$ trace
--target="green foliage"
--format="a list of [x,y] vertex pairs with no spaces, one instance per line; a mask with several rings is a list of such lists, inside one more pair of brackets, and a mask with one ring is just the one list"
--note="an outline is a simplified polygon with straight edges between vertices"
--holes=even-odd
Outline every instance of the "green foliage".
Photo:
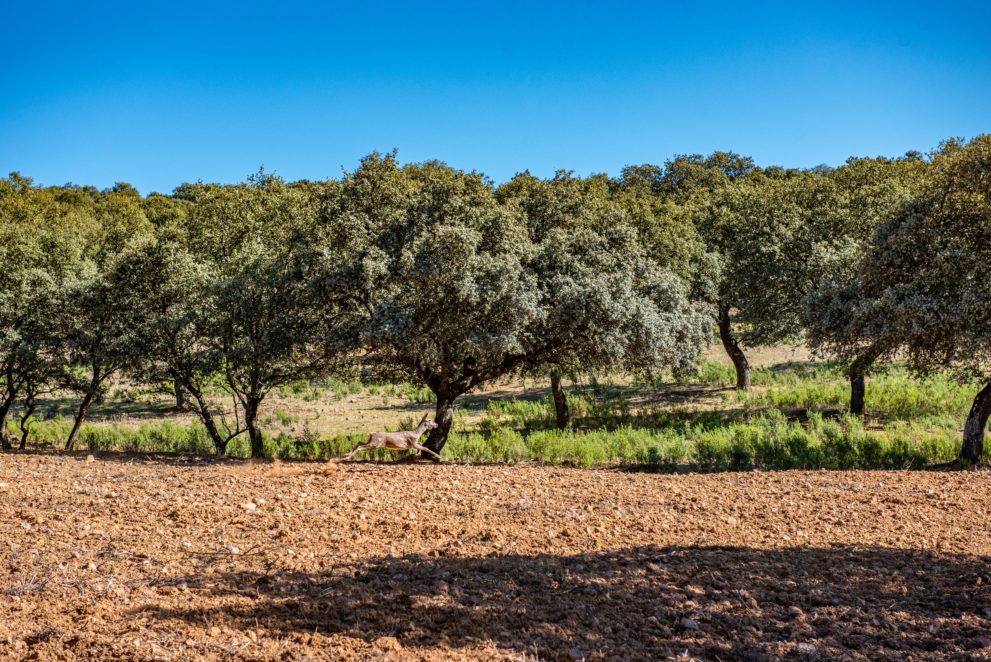
[[[84,399],[76,414],[76,430],[86,414],[89,403],[102,395],[111,376],[135,361],[134,309],[123,295],[130,283],[121,264],[124,257],[152,239],[152,228],[143,214],[140,197],[127,185],[100,192],[91,189],[34,187],[31,181],[14,174],[0,184],[0,338],[0,439],[6,447],[6,424],[11,405],[18,398],[29,404],[56,385],[78,391]],[[79,366],[87,373],[80,376]]]
[[724,258],[719,298],[723,305],[736,310],[735,321],[742,326],[742,340],[752,346],[779,342],[798,335],[804,294],[820,277],[816,267],[828,264],[828,254],[845,250],[837,191],[828,179],[810,172],[784,177],[771,177],[755,174],[720,189],[713,195],[700,223],[709,244]]
[[706,468],[746,470],[751,468],[772,469],[898,469],[917,468],[948,461],[955,456],[959,444],[953,431],[933,433],[900,426],[884,432],[866,432],[859,419],[851,417],[833,421],[814,415],[807,426],[787,422],[780,413],[772,412],[749,423],[704,432],[695,439],[695,459],[699,466]]
[[[444,452],[450,461],[473,463],[534,463],[582,467],[625,466],[674,470],[694,467],[713,470],[788,469],[915,469],[951,460],[958,451],[959,442],[953,430],[931,430],[910,425],[897,425],[883,432],[865,431],[858,418],[826,420],[814,415],[807,426],[788,421],[779,414],[770,413],[750,421],[717,428],[650,429],[626,427],[580,431],[538,430],[525,433],[505,427],[486,432],[452,433]],[[344,455],[365,439],[362,435],[343,435],[322,439],[311,436],[294,437],[282,434],[266,440],[267,454],[292,459],[321,460]],[[369,454],[370,461],[394,461],[398,456],[385,450]]]
[[[322,460],[343,455],[359,444],[365,441],[365,435],[339,435],[328,438],[321,438],[314,434],[309,429],[304,428],[303,432],[297,435],[291,435],[283,432],[274,437],[265,435],[264,446],[264,457],[311,461]],[[383,452],[379,452],[377,459],[382,459],[386,457]],[[242,450],[238,449],[241,453],[245,453],[247,449]]]
[[712,360],[706,359],[693,371],[676,373],[676,377],[679,383],[686,384],[699,384],[712,387],[727,387],[735,384],[736,375],[732,366]]
[[[483,458],[488,443],[496,457],[581,465],[690,462],[731,467],[914,465],[945,453],[943,432],[926,437],[922,426],[945,431],[972,407],[965,426],[969,461],[976,461],[991,408],[991,234],[991,136],[945,142],[929,159],[852,159],[839,169],[758,169],[748,157],[730,153],[678,156],[662,166],[631,166],[617,179],[560,172],[545,180],[523,173],[499,188],[479,173],[457,170],[439,162],[401,165],[393,155],[372,154],[339,182],[286,182],[262,171],[237,185],[183,184],[171,195],[140,196],[132,187],[42,187],[15,173],[0,181],[0,441],[9,448],[8,422],[16,411],[31,414],[48,394],[76,394],[74,424],[32,419],[42,440],[59,431],[100,448],[198,448],[204,434],[217,452],[317,457],[339,447],[309,432],[264,434],[258,408],[270,393],[307,400],[363,394],[437,405],[439,424],[430,442],[439,449],[451,425],[455,398],[509,373],[544,375],[623,370],[654,382],[670,369],[681,382],[723,387],[736,382],[729,367],[699,360],[717,311],[724,340],[732,350],[734,334],[751,346],[806,336],[812,350],[838,363],[753,372],[754,393],[726,396],[734,412],[640,406],[622,390],[611,396],[598,389],[568,395],[575,431],[557,432],[551,400],[493,404],[478,429],[457,439],[465,456]],[[118,400],[167,389],[203,425],[197,432],[83,423],[120,375],[136,386]],[[847,403],[847,382],[896,357],[926,379],[913,382],[901,368],[877,371],[867,392],[867,413],[888,425],[882,434],[815,417]],[[299,422],[281,409],[273,414],[284,429]],[[807,424],[780,420],[778,410],[790,411]]]
[[517,214],[497,204],[490,185],[480,175],[460,172],[438,163],[400,166],[392,156],[372,155],[344,180],[341,198],[329,212],[335,219],[333,243],[350,248],[358,261],[349,273],[374,302],[362,327],[362,341],[369,361],[381,368],[425,380],[428,373],[449,382],[462,378],[465,358],[470,356],[479,370],[503,363],[507,354],[519,350],[520,336],[537,315],[532,280],[523,270],[522,259],[526,246]]
[[281,410],[275,410],[275,417],[279,422],[281,424],[287,426],[291,425],[297,421],[298,421],[298,416]]
[[987,378],[991,377],[991,327],[987,322],[991,308],[991,236],[987,231],[991,221],[991,183],[987,174],[991,168],[991,135],[984,135],[966,144],[955,141],[947,142],[935,156],[923,194],[877,231],[868,257],[863,264],[859,287],[869,302],[872,322],[867,331],[871,338],[906,350],[909,364],[918,372],[929,373],[952,364],[958,371]]
[[[506,425],[533,429],[544,427],[551,427],[555,425],[555,407],[551,395],[539,400],[490,400],[487,404],[487,416],[478,424],[484,429],[494,430]],[[585,394],[567,394],[566,399],[571,416],[575,419],[581,419],[605,412],[607,416],[613,414],[613,405],[596,401],[592,396]]]
[[[866,402],[867,411],[871,416],[892,420],[910,420],[922,418],[938,418],[958,420],[965,416],[971,404],[976,387],[973,383],[961,382],[946,374],[936,374],[920,380],[913,379],[904,368],[893,368],[869,378]],[[838,369],[817,371],[806,377],[771,375],[765,370],[755,371],[755,384],[768,386],[751,392],[735,392],[728,396],[732,401],[754,407],[797,408],[803,409],[826,408],[845,408],[849,398],[849,385],[844,376]]]
[[947,368],[980,384],[964,427],[962,458],[974,463],[981,458],[985,429],[991,413],[991,289],[991,239],[987,230],[991,223],[991,135],[981,135],[970,142],[948,141],[934,155],[919,194],[904,204],[877,230],[856,275],[846,282],[824,289],[825,311],[846,309],[854,312],[829,318],[813,341],[837,355],[861,352],[866,344],[872,351],[890,354],[900,350],[915,373],[930,374]]
[[[203,455],[213,453],[212,441],[201,424],[182,425],[169,421],[159,421],[134,425],[122,423],[86,423],[79,430],[79,440],[82,447],[90,450],[147,453],[188,453]],[[72,427],[72,421],[63,417],[47,420],[32,421],[32,443],[37,446],[46,446],[58,444]]]
[[800,315],[809,346],[818,354],[830,356],[849,366],[853,374],[864,374],[880,359],[893,357],[899,343],[893,336],[881,337],[876,331],[885,325],[861,285],[860,276],[867,262],[873,236],[921,193],[928,166],[924,161],[913,156],[899,159],[850,159],[846,165],[830,173],[829,177],[835,182],[842,206],[843,232],[848,238],[846,249],[827,255],[813,288],[805,292],[804,305]]
[[[603,396],[597,400],[590,393],[572,394],[571,404],[579,430],[556,431],[551,400],[492,400],[476,431],[452,433],[444,454],[452,461],[476,463],[537,463],[583,467],[622,466],[673,471],[692,467],[713,470],[786,469],[851,469],[918,468],[951,460],[958,451],[958,418],[934,414],[928,403],[939,393],[956,393],[963,407],[968,387],[943,380],[915,384],[901,367],[877,378],[884,383],[873,391],[882,399],[901,404],[891,409],[901,418],[887,422],[882,430],[868,429],[860,418],[847,416],[829,418],[813,411],[805,423],[789,419],[768,400],[750,401],[741,415],[728,417],[718,412],[664,408],[630,412],[626,397],[601,388]],[[90,449],[141,452],[210,452],[213,445],[201,424],[183,426],[168,422],[131,425],[120,423],[84,425],[79,438]],[[281,426],[276,434],[263,433],[263,456],[316,461],[342,456],[366,439],[364,434],[321,436],[305,425],[293,433]],[[841,374],[836,366],[798,364],[785,369],[756,371],[756,379],[781,402],[801,403],[818,381],[832,379],[839,386]],[[63,437],[72,423],[67,419],[34,420],[32,443],[40,444]],[[237,458],[250,455],[250,444],[242,437],[232,442],[228,452]],[[365,456],[372,461],[394,461],[398,454],[377,450]],[[298,420],[277,409],[273,418],[285,426]],[[409,416],[397,426],[401,429],[413,427],[416,422]],[[915,387],[929,395],[917,396]]]
[[296,397],[307,399],[316,391],[318,396],[320,391],[320,387],[314,386],[309,380],[300,379],[278,386],[278,395],[283,398]]
[[502,428],[493,431],[489,434],[454,434],[446,447],[446,452],[452,457],[457,457],[461,461],[478,463],[499,462],[510,463],[524,461],[528,458],[529,453],[523,437],[519,432],[511,429]]
[[433,403],[435,399],[434,395],[428,387],[418,385],[411,383],[403,383],[397,388],[396,393],[401,397],[414,403],[420,404]]
[[683,370],[693,366],[707,339],[705,309],[690,301],[686,280],[692,274],[688,263],[699,248],[687,217],[668,227],[662,226],[645,198],[636,203],[630,191],[614,194],[603,176],[581,179],[560,171],[552,180],[542,181],[523,173],[498,190],[499,198],[521,209],[533,252],[524,262],[537,287],[540,314],[528,330],[534,339],[524,366],[532,370],[548,365],[569,370],[607,370],[618,366],[645,373],[667,365]]
[[337,205],[330,212],[340,218],[333,241],[360,257],[350,273],[369,297],[368,315],[361,325],[361,345],[366,359],[382,373],[411,378],[428,387],[440,400],[441,428],[433,433],[437,449],[443,444],[454,399],[485,382],[519,370],[540,370],[547,366],[624,366],[646,370],[665,363],[685,367],[696,359],[706,339],[704,316],[689,299],[687,286],[663,264],[645,252],[626,213],[629,207],[612,200],[606,178],[578,179],[562,172],[547,182],[523,174],[497,191],[481,175],[454,170],[440,163],[400,166],[392,156],[373,155],[345,180]]

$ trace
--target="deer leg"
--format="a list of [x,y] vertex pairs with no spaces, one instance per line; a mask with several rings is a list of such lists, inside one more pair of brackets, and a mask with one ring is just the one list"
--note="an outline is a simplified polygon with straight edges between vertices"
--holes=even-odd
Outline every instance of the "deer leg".
[[361,444],[353,449],[351,452],[342,458],[343,460],[347,460],[351,458],[355,454],[361,451],[367,450],[371,450],[375,448],[372,444],[367,443]]
[[434,457],[441,462],[442,458],[437,453],[426,447],[417,443],[413,445],[417,450],[428,453]]

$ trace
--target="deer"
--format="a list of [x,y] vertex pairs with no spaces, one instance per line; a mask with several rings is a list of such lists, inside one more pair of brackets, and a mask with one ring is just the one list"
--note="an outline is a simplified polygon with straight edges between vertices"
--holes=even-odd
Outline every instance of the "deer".
[[353,449],[343,460],[348,460],[355,454],[361,451],[377,449],[400,450],[417,450],[427,453],[441,462],[441,457],[435,452],[419,443],[419,439],[426,430],[437,429],[438,423],[428,420],[429,414],[425,414],[415,429],[410,431],[384,432],[374,432],[369,435],[367,441]]

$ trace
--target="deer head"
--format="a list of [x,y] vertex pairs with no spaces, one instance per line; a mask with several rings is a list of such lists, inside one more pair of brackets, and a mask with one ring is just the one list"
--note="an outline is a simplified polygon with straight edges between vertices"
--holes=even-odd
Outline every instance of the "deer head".
[[423,416],[420,422],[417,426],[416,430],[421,432],[428,430],[436,429],[439,425],[437,423],[431,420],[428,420],[429,416],[429,412]]

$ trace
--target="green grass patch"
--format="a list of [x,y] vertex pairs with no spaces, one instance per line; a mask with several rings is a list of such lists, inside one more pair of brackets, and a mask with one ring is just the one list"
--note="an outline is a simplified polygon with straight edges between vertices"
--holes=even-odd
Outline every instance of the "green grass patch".
[[[892,421],[930,418],[944,421],[950,419],[963,421],[979,388],[976,384],[960,382],[947,375],[939,374],[921,380],[913,379],[903,368],[893,367],[887,371],[868,377],[865,404],[868,415]],[[735,391],[726,396],[729,401],[752,407],[819,409],[830,408],[845,409],[849,406],[850,388],[848,380],[840,369],[819,367],[810,369],[755,371],[753,383],[766,389],[749,392]]]
[[[934,428],[916,421],[902,421],[882,430],[866,430],[858,417],[826,419],[814,413],[806,425],[789,420],[773,409],[748,421],[708,427],[688,424],[656,429],[628,427],[579,431],[544,429],[523,432],[507,427],[481,431],[452,434],[444,451],[445,460],[472,463],[531,463],[583,467],[606,466],[640,466],[664,470],[691,467],[714,470],[783,469],[911,469],[951,461],[959,452],[960,436],[957,428]],[[121,423],[84,425],[80,432],[78,447],[96,451],[155,452],[213,454],[213,445],[201,424],[180,425],[166,421],[132,426]],[[344,455],[367,438],[363,433],[320,437],[305,427],[300,434],[264,434],[266,456],[288,459],[319,461]],[[61,445],[71,426],[68,418],[36,422],[32,434],[45,445]],[[230,444],[229,455],[243,458],[249,455],[248,442],[243,435]],[[397,460],[401,454],[380,450],[362,454],[366,460]]]
[[289,426],[298,421],[298,416],[290,413],[283,410],[275,410],[275,417],[281,424],[285,426]]
[[[159,453],[188,453],[207,455],[214,453],[214,447],[204,427],[198,423],[183,425],[165,420],[132,425],[119,422],[109,423],[84,423],[78,433],[76,448],[97,451],[105,451]],[[62,448],[72,427],[72,419],[65,417],[58,417],[48,420],[32,420],[28,447]]]
[[[454,431],[443,453],[447,460],[472,463],[534,463],[583,467],[622,466],[669,470],[691,468],[711,470],[789,469],[884,469],[917,468],[955,460],[961,443],[960,429],[977,387],[940,374],[923,380],[913,380],[903,367],[895,366],[868,378],[866,403],[871,427],[858,418],[834,414],[846,408],[849,388],[842,366],[825,363],[798,362],[753,371],[754,392],[725,392],[721,406],[702,408],[696,403],[674,405],[645,397],[655,385],[594,384],[567,392],[573,430],[556,430],[553,400],[549,397],[489,401],[481,420],[456,410]],[[213,453],[213,446],[201,424],[182,425],[167,421],[140,423],[125,421],[84,423],[77,447],[104,451]],[[367,438],[365,434],[318,435],[289,411],[277,408],[268,419],[281,425],[263,433],[265,453],[271,457],[304,460],[323,460],[344,455]],[[409,383],[364,385],[359,381],[327,380],[319,382],[297,381],[280,389],[288,397],[311,397],[314,393],[341,398],[364,391],[385,401],[394,398],[425,404],[434,402],[430,389]],[[71,418],[32,419],[30,445],[61,447],[71,428]],[[706,385],[730,385],[736,380],[731,368],[710,360],[694,378]],[[228,453],[239,458],[250,454],[246,435],[232,441]],[[380,450],[361,454],[362,458],[381,461],[397,459],[401,454]],[[418,422],[408,415],[398,429],[410,429]]]

